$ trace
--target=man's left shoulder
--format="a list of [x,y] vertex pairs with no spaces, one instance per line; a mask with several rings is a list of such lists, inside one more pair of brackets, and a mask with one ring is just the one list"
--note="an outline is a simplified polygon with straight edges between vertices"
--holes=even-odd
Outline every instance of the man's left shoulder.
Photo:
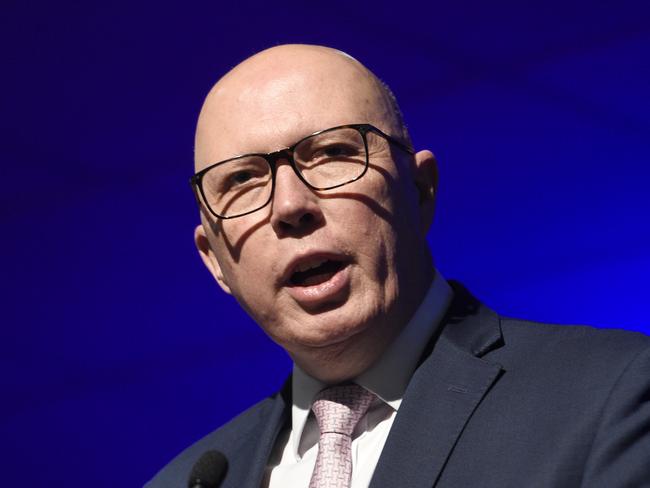
[[533,348],[540,352],[552,355],[560,354],[575,353],[601,361],[605,359],[613,360],[619,357],[628,358],[632,355],[638,354],[650,348],[650,336],[637,332],[613,328],[600,328],[584,325],[559,325],[505,317],[500,317],[500,322],[504,345],[519,347],[525,350]]
[[597,328],[583,325],[556,325],[501,317],[500,322],[503,346],[489,355],[511,372],[532,373],[537,378],[547,377],[555,383],[564,381],[568,384],[579,380],[586,385],[590,383],[590,377],[601,388],[610,388],[623,377],[634,378],[643,383],[650,383],[650,336],[637,332],[618,329]]
[[[650,447],[650,337],[641,333],[616,329],[601,329],[587,326],[553,325],[513,319],[501,318],[502,346],[488,353],[485,358],[501,365],[503,374],[491,398],[486,401],[487,412],[498,412],[498,417],[487,415],[485,424],[499,424],[502,433],[512,426],[517,426],[507,439],[512,442],[524,438],[538,445],[553,445],[554,449],[543,454],[551,461],[580,467],[582,486],[644,486],[648,479],[648,454]],[[504,411],[508,412],[505,423],[499,421]],[[499,437],[493,432],[488,432],[488,437]],[[522,466],[526,463],[517,458]]]

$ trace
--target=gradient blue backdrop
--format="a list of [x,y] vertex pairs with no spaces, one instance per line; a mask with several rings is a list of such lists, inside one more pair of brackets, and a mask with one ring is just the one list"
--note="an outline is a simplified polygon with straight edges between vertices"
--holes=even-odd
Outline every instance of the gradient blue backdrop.
[[290,369],[290,362],[216,285],[202,266],[191,240],[198,215],[187,181],[192,171],[193,128],[204,94],[225,70],[262,48],[285,42],[321,43],[340,48],[359,58],[391,85],[398,96],[417,148],[431,148],[440,159],[441,181],[437,219],[428,239],[442,274],[462,280],[482,300],[504,314],[552,322],[583,323],[650,331],[649,276],[650,28],[647,2],[504,1],[492,2],[463,0],[451,2],[191,2],[77,3],[3,1],[0,36],[3,48],[2,99],[2,305],[0,436],[3,486],[24,485],[121,487],[140,486],[181,449],[278,387]]

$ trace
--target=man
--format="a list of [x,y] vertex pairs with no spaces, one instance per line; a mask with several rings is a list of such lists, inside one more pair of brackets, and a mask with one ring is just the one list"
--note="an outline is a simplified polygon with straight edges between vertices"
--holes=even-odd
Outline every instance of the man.
[[[150,482],[149,487],[185,486],[193,466],[205,451],[217,450],[226,456],[229,466],[222,486],[235,487],[423,487],[506,486],[573,487],[650,486],[650,340],[642,335],[577,327],[560,327],[503,319],[476,301],[458,284],[449,285],[434,268],[425,237],[433,217],[437,182],[436,161],[431,151],[414,151],[391,92],[360,63],[339,51],[317,46],[289,45],[268,49],[244,61],[223,77],[210,92],[200,114],[196,136],[196,172],[193,183],[201,209],[201,221],[194,239],[203,261],[218,282],[294,360],[294,371],[281,393],[264,400],[182,453]],[[345,428],[328,426],[343,412],[352,412]]]

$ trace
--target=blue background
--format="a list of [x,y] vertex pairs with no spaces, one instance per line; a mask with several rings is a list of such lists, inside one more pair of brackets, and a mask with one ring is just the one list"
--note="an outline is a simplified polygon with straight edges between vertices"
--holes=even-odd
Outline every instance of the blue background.
[[140,486],[177,452],[279,386],[291,367],[288,359],[214,283],[197,256],[191,236],[199,217],[187,181],[191,173],[194,122],[205,93],[224,71],[260,49],[284,42],[321,43],[343,49],[364,62],[395,90],[418,149],[431,148],[440,160],[441,180],[437,219],[428,239],[443,275],[462,280],[478,297],[503,314],[547,321],[621,327],[649,332],[650,200],[648,192],[650,139],[650,27],[647,2],[504,1],[496,2],[457,0],[453,2],[219,2],[49,3],[6,1],[1,5],[0,38],[3,48],[1,205],[2,233],[2,306],[0,431],[3,487],[27,478],[32,485],[117,487]]

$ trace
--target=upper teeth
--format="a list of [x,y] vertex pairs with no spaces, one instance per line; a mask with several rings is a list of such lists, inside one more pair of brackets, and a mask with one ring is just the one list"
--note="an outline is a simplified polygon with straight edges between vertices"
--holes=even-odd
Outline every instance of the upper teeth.
[[295,270],[297,272],[303,272],[317,267],[322,265],[323,264],[327,261],[327,259],[323,259],[321,260],[308,262],[303,264],[298,265]]

